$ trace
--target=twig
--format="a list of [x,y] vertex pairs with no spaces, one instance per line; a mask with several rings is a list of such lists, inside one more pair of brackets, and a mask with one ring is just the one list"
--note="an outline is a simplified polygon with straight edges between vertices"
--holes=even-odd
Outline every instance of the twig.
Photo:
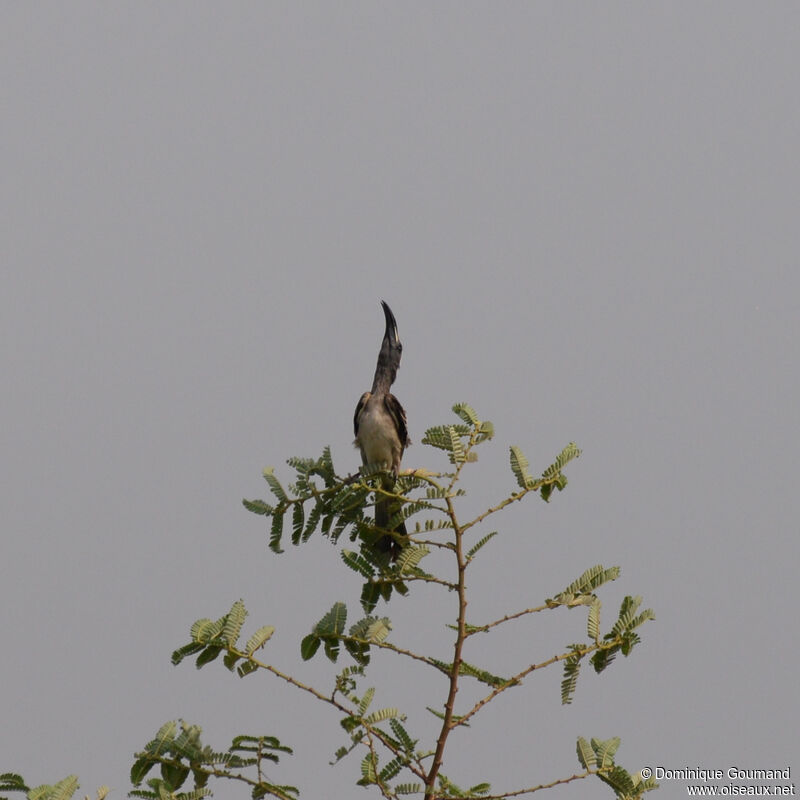
[[555,607],[546,604],[541,606],[531,608],[505,616],[492,622],[482,625],[471,625],[467,635],[471,635],[485,632],[494,627],[504,623],[521,617],[528,614],[537,613]]
[[584,648],[573,650],[554,656],[547,660],[539,663],[530,665],[504,683],[495,688],[492,692],[477,703],[454,723],[454,727],[463,724],[473,716],[483,707],[501,693],[512,686],[519,685],[524,678],[533,671],[541,669],[574,656],[583,657],[597,650],[610,649],[620,644],[622,640],[620,636],[614,639],[598,644],[590,645]]
[[437,666],[432,658],[418,654],[385,641],[379,642],[346,635],[341,635],[337,638],[344,642],[352,642],[389,650],[396,653],[421,662],[431,666]]
[[542,784],[524,789],[512,791],[506,793],[493,795],[482,795],[480,800],[503,800],[506,798],[519,796],[570,783],[577,780],[581,780],[591,776],[600,774],[609,771],[609,768],[601,768],[597,770],[588,770],[582,773],[577,773],[567,778],[558,779],[550,783]]
[[529,493],[539,491],[543,486],[557,483],[558,475],[552,478],[539,480],[515,493],[506,498],[495,506],[491,507],[475,518],[462,526],[462,530],[465,531],[477,524],[481,522],[489,516],[501,510],[512,503],[520,500]]

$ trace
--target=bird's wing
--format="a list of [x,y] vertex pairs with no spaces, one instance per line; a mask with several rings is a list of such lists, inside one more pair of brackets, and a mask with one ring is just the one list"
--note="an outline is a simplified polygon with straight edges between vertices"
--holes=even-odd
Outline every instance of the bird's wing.
[[402,449],[403,451],[410,443],[407,431],[407,421],[406,414],[402,406],[395,396],[391,394],[387,394],[384,398],[384,404],[385,408],[392,418],[396,428]]
[[370,392],[365,392],[361,397],[358,402],[354,415],[354,434],[357,438],[358,435],[359,423],[359,416],[364,406],[371,396]]

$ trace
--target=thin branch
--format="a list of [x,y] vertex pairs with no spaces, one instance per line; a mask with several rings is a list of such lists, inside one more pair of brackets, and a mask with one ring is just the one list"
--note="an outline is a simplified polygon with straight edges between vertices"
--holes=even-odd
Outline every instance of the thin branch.
[[[467,563],[463,553],[463,530],[460,526],[448,491],[447,503],[449,516],[452,521],[455,538],[455,553],[458,569],[458,603],[457,634],[454,646],[454,656],[450,674],[450,683],[441,730],[437,742],[432,765],[425,780],[426,797],[433,796],[434,785],[443,761],[446,742],[453,725],[455,699],[458,689],[458,681],[462,657],[463,647],[466,637],[466,609],[467,605],[465,575]],[[450,485],[451,490],[466,459],[459,467]]]
[[524,789],[504,793],[495,795],[482,795],[480,800],[503,800],[510,797],[515,797],[536,792],[545,789],[553,788],[557,786],[566,784],[595,775],[610,771],[610,768],[601,768],[597,770],[587,770],[582,773],[577,773],[569,777],[556,780],[550,783],[538,785]]
[[525,488],[511,495],[495,506],[491,507],[471,521],[462,525],[462,530],[464,531],[481,522],[489,516],[501,510],[512,503],[520,500],[530,492],[534,490],[533,488]]
[[390,489],[385,489],[378,485],[374,487],[364,483],[359,487],[370,491],[374,491],[375,495],[380,495],[388,499],[400,500],[407,504],[418,506],[425,509],[438,511],[443,514],[447,514],[447,509],[430,501],[433,500],[441,500],[446,498],[422,498],[412,499],[407,495],[396,492]]
[[464,451],[464,458],[461,462],[457,464],[455,472],[450,474],[451,478],[447,488],[447,495],[449,510],[452,510],[449,499],[452,495],[453,488],[460,478],[460,474],[463,468],[468,461],[468,457],[469,453],[476,443],[476,437],[477,431],[474,426],[470,434],[470,439]]
[[375,749],[371,733],[367,730],[367,746],[370,752],[372,761],[372,767],[375,773],[375,782],[379,789],[382,796],[391,800],[396,796],[390,792],[381,779],[378,767],[378,758]]
[[[395,747],[382,730],[366,722],[359,718],[359,722],[367,733],[373,735],[377,739],[396,757],[402,757],[403,753]],[[424,781],[425,773],[421,766],[415,766],[409,761],[405,761],[403,765],[417,777]]]
[[259,739],[258,745],[257,756],[257,772],[259,784],[262,780],[262,756],[263,740]]
[[341,635],[337,638],[344,642],[353,642],[359,644],[365,644],[369,646],[389,650],[396,653],[421,662],[431,666],[436,666],[434,660],[429,657],[421,655],[397,646],[387,641],[378,642],[347,635]]
[[[430,546],[442,549],[453,550],[453,544],[449,542],[441,542],[436,540],[420,539],[415,537],[419,534],[430,532],[428,531],[415,531],[414,533],[408,534],[408,538],[411,543],[421,546]],[[450,530],[452,529],[442,528],[438,530]]]
[[462,525],[462,530],[465,531],[477,524],[481,522],[489,516],[501,510],[512,503],[520,500],[529,493],[539,491],[543,486],[558,483],[558,475],[552,478],[546,479],[541,479],[511,495],[499,503],[495,506],[491,507],[471,521]]
[[402,470],[399,475],[404,476],[415,477],[428,483],[441,491],[444,487],[434,478],[448,478],[452,476],[452,473],[446,473],[430,471],[423,468],[410,469]]
[[573,650],[560,654],[540,663],[530,665],[504,683],[497,687],[488,695],[479,701],[465,714],[454,723],[454,727],[465,723],[483,707],[504,691],[512,686],[519,685],[524,678],[533,671],[541,669],[571,657],[577,656],[581,658],[597,650],[611,649],[621,644],[622,638],[618,636],[614,639],[603,643],[590,645],[584,648]]
[[[226,647],[227,650],[243,659],[251,662],[264,669],[295,687],[313,696],[350,717],[354,716],[353,710],[338,701],[332,696],[328,696],[311,686],[307,685],[269,664],[265,663],[242,651],[232,647]],[[396,756],[401,756],[402,752],[396,748],[381,729],[374,726],[359,718],[359,723],[367,733],[371,733],[392,753]],[[424,771],[408,762],[407,768],[422,780],[426,779]]]
[[522,611],[507,615],[484,625],[471,625],[467,635],[471,635],[485,632],[494,627],[504,623],[521,617],[528,614],[536,613],[556,607],[545,604],[541,606],[529,608]]
[[452,591],[458,589],[458,585],[431,575],[397,575],[399,576],[381,577],[377,577],[370,580],[370,583],[378,585],[381,584],[387,584],[404,583],[414,581],[418,581],[437,584],[441,585]]

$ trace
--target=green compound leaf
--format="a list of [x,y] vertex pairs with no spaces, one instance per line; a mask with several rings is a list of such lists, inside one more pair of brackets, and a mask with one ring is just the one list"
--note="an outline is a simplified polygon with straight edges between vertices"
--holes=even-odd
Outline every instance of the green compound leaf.
[[457,414],[464,422],[471,426],[475,426],[480,424],[480,421],[474,409],[469,404],[461,402],[463,403],[456,403],[452,408],[453,412]]
[[493,531],[485,536],[480,540],[467,552],[466,556],[466,560],[470,561],[484,545],[488,543],[493,537],[497,535],[498,531]]
[[594,751],[587,740],[580,736],[577,741],[577,753],[580,764],[587,770],[595,768],[596,763],[596,757]]
[[564,676],[561,683],[561,702],[565,705],[571,703],[576,689],[580,668],[580,663],[583,656],[581,652],[586,646],[582,644],[573,644],[569,646],[573,653],[564,662]]
[[275,629],[274,626],[262,626],[248,639],[245,650],[248,656],[251,655],[263,646],[271,637],[274,633]]
[[532,485],[534,481],[528,470],[529,463],[527,459],[520,448],[516,446],[510,446],[510,466],[519,486],[524,489]]
[[221,635],[224,642],[230,647],[235,647],[248,612],[246,610],[242,600],[238,600],[233,605],[230,611],[226,616]]
[[28,792],[28,796],[29,800],[70,800],[79,787],[78,777],[74,775],[70,775],[53,785],[44,785],[33,788]]
[[272,492],[279,501],[283,503],[287,502],[289,499],[284,489],[274,474],[274,467],[266,467],[263,471],[263,477],[267,482]]

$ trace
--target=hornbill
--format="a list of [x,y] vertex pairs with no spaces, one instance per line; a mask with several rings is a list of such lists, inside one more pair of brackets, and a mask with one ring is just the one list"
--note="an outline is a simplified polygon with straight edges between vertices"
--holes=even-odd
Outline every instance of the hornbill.
[[[389,390],[396,377],[402,354],[402,345],[399,340],[396,321],[390,307],[381,300],[386,322],[386,327],[378,359],[371,391],[363,393],[357,405],[354,416],[355,446],[360,449],[363,465],[381,465],[388,473],[383,482],[383,488],[388,491],[392,490],[397,478],[404,449],[411,443],[408,438],[406,414],[399,401]],[[390,499],[378,497],[375,506],[375,527],[387,529],[390,517]],[[375,544],[380,550],[390,553],[392,560],[396,559],[402,547],[399,540],[387,534]],[[397,534],[406,535],[405,522],[400,522],[392,531]]]

